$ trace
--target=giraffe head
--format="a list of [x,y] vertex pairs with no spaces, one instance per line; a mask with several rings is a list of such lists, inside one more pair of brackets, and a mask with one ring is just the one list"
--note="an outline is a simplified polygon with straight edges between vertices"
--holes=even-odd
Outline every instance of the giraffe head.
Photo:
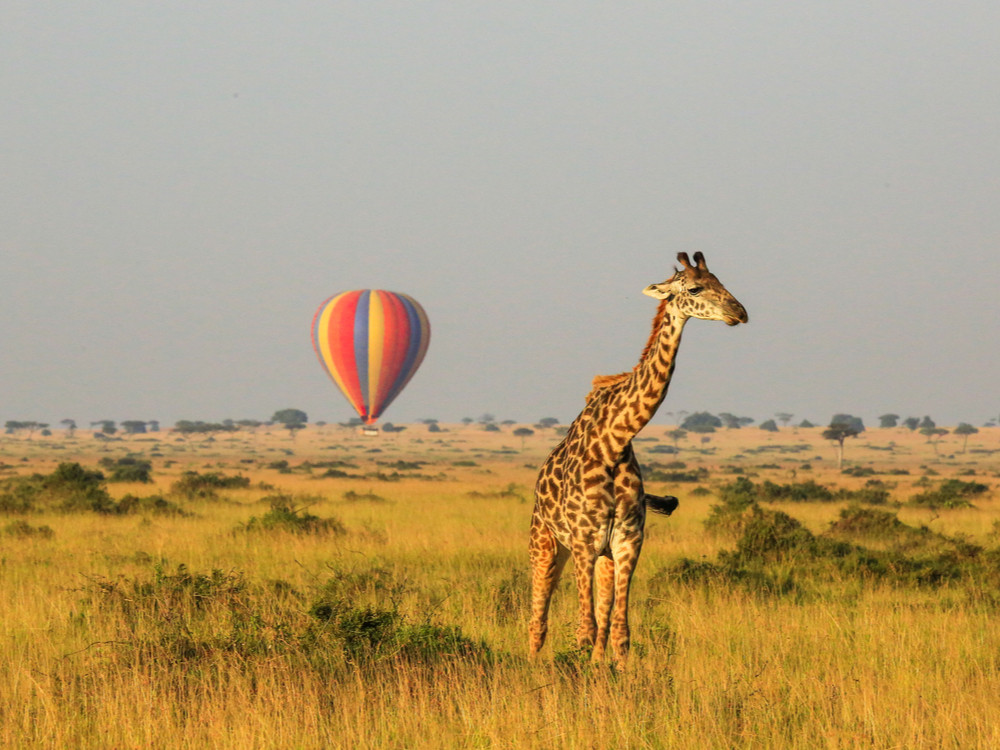
[[672,277],[662,283],[650,285],[643,290],[644,294],[665,301],[674,310],[684,316],[712,320],[720,320],[731,326],[748,322],[748,316],[746,310],[708,269],[703,254],[699,252],[694,253],[694,266],[686,253],[681,252],[677,257],[683,268],[677,269]]

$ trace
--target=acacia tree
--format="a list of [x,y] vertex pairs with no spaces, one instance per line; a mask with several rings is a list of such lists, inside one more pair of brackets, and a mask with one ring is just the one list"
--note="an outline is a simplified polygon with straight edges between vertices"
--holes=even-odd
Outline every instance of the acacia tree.
[[707,412],[696,412],[686,417],[682,422],[680,427],[691,432],[702,433],[714,432],[718,428],[723,426],[722,419]]
[[147,423],[145,421],[135,420],[126,420],[121,422],[121,426],[127,435],[143,434],[147,431],[146,427]]
[[683,429],[678,428],[670,431],[666,435],[673,440],[674,444],[675,451],[679,451],[679,441],[683,438],[687,436],[687,431]]
[[28,430],[28,440],[32,439],[33,434],[35,430],[48,428],[48,424],[35,421],[22,421],[10,420],[5,423],[5,429],[8,434],[13,434],[21,430]]
[[921,434],[925,435],[933,447],[935,454],[938,454],[938,442],[940,438],[949,433],[949,430],[943,428],[933,427],[925,427],[920,430]]
[[100,426],[99,432],[105,435],[112,435],[117,431],[116,422],[113,420],[97,420],[90,423],[90,427]]
[[779,412],[774,415],[781,423],[783,427],[787,427],[788,424],[794,416],[794,414],[785,412]]
[[856,425],[844,422],[833,422],[822,434],[822,438],[838,442],[838,470],[842,471],[843,467],[844,441],[849,437],[855,437],[861,432]]
[[962,422],[955,428],[954,433],[963,437],[963,453],[967,452],[967,444],[969,435],[975,434],[979,432],[978,428],[975,427],[970,424]]
[[898,414],[887,413],[879,416],[880,424],[880,428],[893,428],[897,426],[899,418]]
[[522,427],[514,430],[512,434],[521,438],[521,450],[524,450],[525,439],[530,436],[534,434],[534,430],[526,427]]
[[271,422],[282,425],[286,429],[288,429],[293,440],[297,431],[306,427],[308,420],[306,412],[296,409],[289,408],[276,411],[271,418]]
[[67,418],[60,421],[60,424],[64,425],[67,431],[68,437],[73,437],[77,426],[75,420]]

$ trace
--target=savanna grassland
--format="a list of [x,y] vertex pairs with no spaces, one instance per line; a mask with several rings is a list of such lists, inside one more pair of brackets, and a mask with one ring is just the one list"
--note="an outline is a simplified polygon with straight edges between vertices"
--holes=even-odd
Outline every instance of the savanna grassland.
[[534,473],[558,438],[550,429],[525,438],[452,424],[439,434],[413,424],[405,432],[369,438],[335,427],[189,438],[165,432],[109,441],[82,434],[0,440],[0,747],[415,748],[971,748],[1000,747],[1000,428],[984,428],[967,442],[951,434],[934,443],[905,429],[873,429],[846,443],[845,474],[837,470],[836,450],[817,429],[732,430],[680,440],[676,455],[666,426],[649,426],[636,444],[651,492],[678,495],[681,507],[670,519],[651,515],[631,605],[633,651],[626,668],[591,664],[572,647],[576,604],[570,569],[557,591],[544,658],[534,665],[525,659],[529,587],[526,546]]

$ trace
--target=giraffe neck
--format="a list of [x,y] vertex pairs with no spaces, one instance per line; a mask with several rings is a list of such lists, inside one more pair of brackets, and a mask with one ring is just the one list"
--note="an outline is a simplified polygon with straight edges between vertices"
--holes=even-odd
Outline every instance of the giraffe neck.
[[605,406],[605,431],[612,454],[617,457],[652,418],[665,397],[673,372],[684,326],[688,318],[666,309],[653,344],[631,374],[613,394],[609,394],[611,400]]

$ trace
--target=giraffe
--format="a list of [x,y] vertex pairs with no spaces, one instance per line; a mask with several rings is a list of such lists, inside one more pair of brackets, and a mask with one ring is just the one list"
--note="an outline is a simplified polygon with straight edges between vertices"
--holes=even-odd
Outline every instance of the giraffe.
[[593,647],[592,660],[602,660],[609,637],[615,661],[625,661],[630,643],[627,609],[631,579],[641,551],[647,509],[669,515],[677,506],[677,498],[646,495],[631,440],[651,419],[664,398],[673,372],[683,327],[689,318],[725,321],[730,326],[748,322],[747,312],[708,269],[703,254],[696,252],[693,266],[686,252],[676,256],[682,267],[664,282],[646,287],[642,292],[660,301],[647,345],[633,371],[595,378],[584,408],[542,466],[536,483],[529,546],[532,575],[532,610],[529,631],[529,653],[534,658],[546,640],[549,603],[565,563],[572,556],[579,603],[579,623],[575,637],[579,648]]

